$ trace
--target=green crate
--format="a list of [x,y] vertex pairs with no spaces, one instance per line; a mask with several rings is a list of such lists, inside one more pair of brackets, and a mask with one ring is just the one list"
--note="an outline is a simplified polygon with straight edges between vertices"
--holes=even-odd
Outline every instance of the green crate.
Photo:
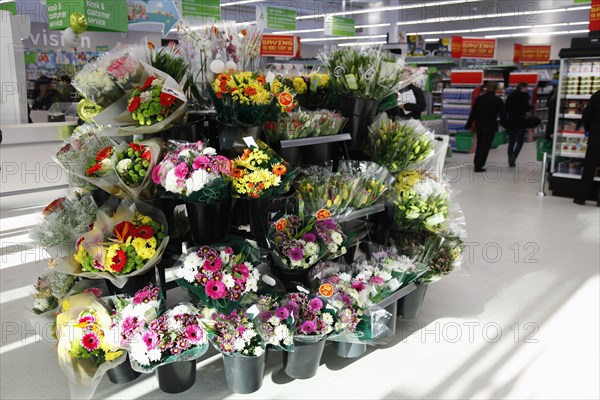
[[541,139],[537,139],[536,141],[537,157],[537,161],[542,161],[543,159],[543,153],[545,152],[551,154],[552,152],[552,142],[551,140]]
[[501,131],[494,133],[494,137],[491,146],[491,148],[496,148],[503,144],[507,144],[506,136],[506,132],[502,131]]
[[458,131],[455,137],[456,141],[456,152],[469,152],[472,146],[473,142],[473,134],[468,131]]

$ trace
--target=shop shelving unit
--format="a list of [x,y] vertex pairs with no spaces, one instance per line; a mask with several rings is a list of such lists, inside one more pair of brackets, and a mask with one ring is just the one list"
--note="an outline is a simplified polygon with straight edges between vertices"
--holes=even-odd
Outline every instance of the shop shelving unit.
[[[600,88],[600,50],[579,53],[571,51],[566,52],[568,56],[563,56],[565,50],[561,51],[560,77],[558,89],[558,96],[550,171],[550,188],[554,195],[572,197],[574,196],[578,181],[581,177],[582,163],[587,146],[587,137],[581,124],[582,112],[593,93]],[[600,177],[597,170],[594,180],[600,182]]]

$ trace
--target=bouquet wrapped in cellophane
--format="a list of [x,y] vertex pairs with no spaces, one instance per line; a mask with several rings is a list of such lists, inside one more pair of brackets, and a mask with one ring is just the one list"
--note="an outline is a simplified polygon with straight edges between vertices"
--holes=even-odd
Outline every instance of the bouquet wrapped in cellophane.
[[283,84],[294,89],[299,106],[311,110],[323,108],[328,109],[334,109],[336,106],[334,99],[333,87],[330,83],[330,78],[328,74],[314,71],[309,74],[301,74],[285,73],[276,79]]
[[211,85],[211,96],[221,122],[238,126],[253,126],[271,120],[277,120],[280,115],[292,111],[297,104],[294,100],[294,93],[287,87],[276,87],[266,82],[266,78],[262,75],[247,71],[227,71],[219,73]]
[[203,306],[216,309],[220,312],[229,313],[234,309],[244,300],[245,296],[257,292],[260,273],[257,267],[260,260],[260,253],[259,249],[244,239],[232,237],[229,241],[218,244],[190,249],[188,253],[181,256],[175,265],[178,269],[178,285],[188,289],[198,298]]
[[442,181],[431,173],[411,170],[405,170],[397,175],[392,189],[388,192],[389,206],[393,226],[397,229],[410,230],[427,230],[433,232],[440,232],[446,225],[449,214],[450,194],[448,186]]
[[296,171],[263,142],[259,140],[256,142],[257,146],[253,145],[246,149],[243,154],[232,161],[232,196],[239,198],[272,198],[286,194],[291,188],[292,183],[296,175]]
[[321,209],[327,209],[333,216],[340,217],[346,215],[353,211],[365,208],[374,204],[381,198],[393,181],[393,177],[386,168],[371,162],[363,161],[345,161],[340,163],[340,171],[336,173],[331,172],[331,167],[310,167],[302,171],[302,176],[296,181],[296,189],[309,212],[314,213]]
[[161,143],[159,139],[150,139],[148,140],[128,143],[124,142],[114,147],[113,162],[119,181],[119,186],[129,199],[139,199],[154,198],[155,188],[153,184],[152,177],[152,171],[157,162],[161,152]]
[[434,137],[433,133],[423,126],[421,122],[413,119],[392,121],[385,113],[381,113],[369,128],[370,136],[370,151],[373,161],[386,167],[391,173],[396,174],[408,168],[416,169],[434,155],[434,147],[433,145]]
[[206,311],[203,321],[208,333],[210,339],[216,349],[222,354],[251,357],[258,357],[264,354],[266,346],[262,338],[252,320],[251,316],[241,310],[232,310],[231,312],[221,313],[210,309]]
[[110,137],[100,136],[102,128],[87,123],[75,129],[74,133],[66,139],[61,147],[57,152],[54,159],[69,175],[69,183],[71,187],[77,187],[92,190],[98,187],[114,195],[122,195],[121,191],[117,186],[117,177],[113,167],[113,161],[111,157],[117,144]]
[[62,273],[49,269],[42,277],[38,277],[36,282],[34,285],[35,292],[34,297],[34,302],[32,310],[36,315],[44,314],[55,309],[59,306],[63,299],[69,292],[75,283],[76,278],[74,276]]
[[402,82],[402,75],[404,67],[404,60],[385,51],[380,48],[370,48],[356,49],[348,47],[327,54],[322,52],[319,57],[327,67],[332,84],[338,93],[352,97],[370,99],[379,101],[398,91]]
[[159,210],[144,203],[138,202],[133,203],[127,202],[119,203],[113,198],[98,211],[92,228],[78,239],[73,245],[74,249],[72,253],[57,260],[56,270],[65,273],[90,279],[108,279],[116,286],[121,288],[126,284],[129,277],[140,275],[146,272],[160,262],[163,252],[167,245],[169,238],[166,234],[168,228],[164,214]]
[[312,137],[328,136],[340,133],[342,128],[346,122],[346,118],[339,113],[328,110],[306,111],[302,110],[298,110],[287,114],[282,115],[278,121],[270,121],[265,123],[265,131],[270,144],[276,144],[283,140],[288,140]]
[[248,311],[249,316],[251,311],[254,311],[253,321],[259,334],[266,345],[275,349],[285,351],[293,351],[294,347],[293,339],[294,323],[293,315],[288,308],[282,306],[280,301],[276,298],[262,295],[258,297],[255,303],[256,308],[251,307]]
[[194,82],[199,89],[196,98],[202,108],[208,108],[211,102],[207,102],[209,94],[206,90],[211,82],[215,79],[216,75],[230,69],[256,71],[260,60],[260,51],[262,35],[262,30],[255,25],[239,25],[233,22],[223,22],[201,25],[185,19],[180,22],[178,33],[180,48],[190,66],[190,73]]
[[159,367],[170,363],[195,360],[203,355],[208,350],[208,337],[203,327],[200,311],[192,305],[183,303],[171,308],[155,319],[145,321],[145,327],[132,336],[128,349],[132,368],[136,371],[143,373],[150,373]]
[[95,221],[98,207],[91,196],[81,196],[76,193],[55,200],[45,207],[42,213],[43,219],[30,231],[30,237],[47,251],[52,258],[56,259],[71,253],[75,242],[85,233],[89,230],[89,225]]
[[145,62],[139,62],[144,71],[140,74],[141,79],[137,84],[133,85],[133,89],[105,109],[93,119],[97,124],[111,126],[112,128],[104,133],[113,136],[117,135],[126,136],[141,134],[151,134],[167,129],[173,123],[182,118],[187,108],[187,99],[180,84],[172,77],[165,72],[158,69]]
[[229,177],[231,173],[231,163],[229,159],[216,153],[215,149],[200,141],[193,143],[180,143],[172,141],[167,144],[169,148],[168,152],[160,163],[153,168],[152,177],[154,183],[162,187],[171,195],[182,198],[189,203],[213,203],[230,197]]
[[112,327],[114,322],[103,304],[99,302],[94,293],[84,293],[68,297],[63,303],[62,312],[56,317],[56,336],[58,340],[58,359],[60,367],[67,377],[71,396],[72,399],[87,399],[92,397],[101,379],[106,371],[119,365],[126,361],[126,355],[119,343],[118,335]]
[[295,322],[294,333],[294,339],[303,342],[316,342],[328,337],[334,332],[334,327],[336,323],[336,316],[335,309],[322,299],[312,294],[306,290],[303,292],[296,292],[288,293],[282,302],[283,306],[289,310],[293,317]]

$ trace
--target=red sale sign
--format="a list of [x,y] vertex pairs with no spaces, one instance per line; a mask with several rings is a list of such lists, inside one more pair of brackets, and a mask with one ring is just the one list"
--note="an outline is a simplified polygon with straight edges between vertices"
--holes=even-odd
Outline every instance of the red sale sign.
[[300,39],[292,35],[274,35],[264,34],[262,38],[261,49],[261,56],[268,56],[291,57],[296,57],[299,55],[300,47]]
[[589,28],[590,32],[596,31],[600,31],[600,0],[592,0],[592,4],[590,10],[589,24]]
[[452,41],[452,57],[460,58],[483,59],[494,59],[496,52],[496,39],[475,38],[467,37],[453,36]]
[[551,46],[535,46],[523,45],[521,48],[521,54],[520,61],[523,63],[546,63],[550,61],[551,53]]

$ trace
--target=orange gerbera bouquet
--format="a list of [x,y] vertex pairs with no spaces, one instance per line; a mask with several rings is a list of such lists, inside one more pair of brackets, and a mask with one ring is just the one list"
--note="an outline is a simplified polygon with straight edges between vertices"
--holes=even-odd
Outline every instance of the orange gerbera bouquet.
[[296,171],[291,169],[291,166],[282,159],[270,148],[263,141],[257,141],[257,146],[251,146],[245,150],[243,154],[232,162],[232,193],[234,197],[242,198],[243,197],[255,198],[264,197],[276,197],[284,194],[290,190],[293,181],[296,175]]
[[297,104],[294,99],[294,94],[289,87],[278,87],[275,91],[262,75],[247,71],[235,72],[229,72],[219,73],[211,86],[211,95],[217,111],[222,122],[234,125],[256,125],[269,120],[276,120],[280,114],[293,111]]

